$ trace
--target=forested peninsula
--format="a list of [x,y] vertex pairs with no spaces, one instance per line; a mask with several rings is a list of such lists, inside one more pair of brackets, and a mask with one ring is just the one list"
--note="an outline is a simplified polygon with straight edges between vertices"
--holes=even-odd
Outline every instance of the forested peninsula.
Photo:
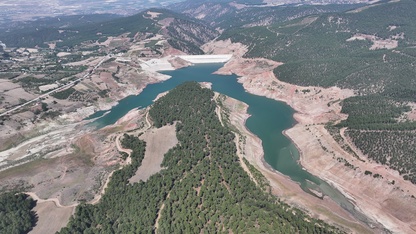
[[135,171],[141,164],[145,150],[145,142],[134,136],[124,135],[123,147],[132,149],[132,163],[115,172],[100,202],[96,205],[82,204],[76,210],[67,227],[63,228],[59,233],[202,233],[309,233],[338,233],[342,231],[323,222],[312,218],[301,211],[281,202],[267,191],[257,187],[243,169],[237,156],[233,133],[226,127],[222,126],[215,112],[216,104],[213,99],[214,93],[194,82],[188,82],[177,87],[154,103],[149,112],[156,128],[169,124],[175,124],[179,143],[166,154],[162,165],[165,169],[149,178],[146,182],[129,184],[128,180],[134,175]]

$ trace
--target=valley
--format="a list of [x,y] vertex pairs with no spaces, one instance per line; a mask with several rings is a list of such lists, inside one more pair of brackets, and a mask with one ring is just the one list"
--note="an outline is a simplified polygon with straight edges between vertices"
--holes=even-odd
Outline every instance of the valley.
[[[331,224],[286,224],[297,230],[309,230],[319,227],[336,232],[369,233],[412,233],[416,231],[416,224],[412,219],[416,212],[413,159],[415,135],[414,59],[413,16],[397,15],[390,20],[360,24],[366,13],[379,18],[379,12],[392,5],[394,11],[412,10],[415,6],[411,0],[379,3],[365,7],[354,5],[289,6],[270,8],[238,3],[213,3],[185,2],[172,5],[182,14],[160,9],[147,10],[139,14],[102,23],[91,31],[85,27],[60,29],[39,41],[29,40],[29,33],[17,33],[22,40],[11,41],[7,38],[0,38],[7,46],[1,51],[0,74],[0,191],[23,191],[39,201],[35,209],[40,217],[33,233],[44,233],[45,221],[52,215],[46,211],[53,201],[64,209],[56,209],[54,232],[66,226],[60,233],[70,233],[85,211],[94,214],[88,224],[92,231],[97,225],[113,231],[123,226],[97,222],[96,218],[104,214],[106,204],[113,202],[107,196],[117,196],[119,188],[126,192],[139,186],[144,194],[151,190],[149,186],[158,184],[155,200],[137,206],[148,207],[149,216],[140,221],[144,231],[173,232],[187,228],[184,224],[193,211],[180,212],[176,209],[185,204],[196,204],[204,212],[197,211],[199,219],[194,220],[199,230],[221,230],[235,233],[249,227],[253,220],[249,217],[246,224],[223,221],[225,216],[235,220],[236,210],[230,216],[223,210],[208,214],[198,202],[205,193],[224,196],[224,206],[231,204],[226,194],[239,194],[241,185],[252,180],[252,187],[278,198],[279,202],[270,202],[310,215],[304,220],[319,219]],[[140,94],[147,98],[156,83],[174,82],[169,73],[187,67],[212,62],[225,63],[215,74],[236,76],[246,92],[286,103],[294,110],[295,124],[283,132],[293,144],[292,158],[299,152],[299,162],[304,170],[339,191],[354,206],[354,212],[347,208],[314,181],[298,182],[278,169],[284,165],[279,157],[268,159],[262,140],[248,129],[249,106],[232,98],[216,93],[215,114],[223,128],[232,130],[231,149],[235,144],[236,157],[223,165],[211,164],[213,155],[205,152],[225,153],[212,145],[204,150],[204,158],[194,162],[174,158],[169,154],[185,140],[173,131],[185,127],[169,112],[156,114],[151,108],[133,98]],[[167,165],[167,161],[193,165],[180,175]],[[231,161],[243,169],[240,177],[226,178]],[[187,176],[197,171],[204,174],[199,182]],[[166,173],[173,176],[172,182],[157,182]],[[132,157],[136,142],[144,152]],[[217,175],[223,176],[219,185],[208,181]],[[215,10],[223,9],[223,15],[215,16]],[[169,218],[166,212],[176,212],[175,218]],[[200,167],[207,164],[211,171],[207,172]],[[111,203],[119,209],[127,204]],[[198,143],[207,141],[195,135]],[[129,218],[114,219],[126,223]],[[243,213],[253,208],[241,207]],[[123,110],[116,108],[129,102]],[[216,83],[207,85],[216,90]],[[236,18],[248,15],[236,23]],[[208,138],[208,145],[216,138]],[[264,224],[264,231],[272,227]],[[210,216],[215,222],[207,221]]]

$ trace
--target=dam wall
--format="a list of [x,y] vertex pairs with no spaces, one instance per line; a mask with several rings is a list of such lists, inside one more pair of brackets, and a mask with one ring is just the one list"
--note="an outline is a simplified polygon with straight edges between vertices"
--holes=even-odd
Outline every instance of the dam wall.
[[232,56],[232,54],[224,54],[220,55],[181,55],[175,56],[184,60],[195,64],[210,63],[224,63],[230,60]]
[[169,61],[175,58],[179,58],[193,64],[214,63],[224,63],[228,61],[232,58],[232,54],[223,54],[221,55],[184,55],[170,56],[162,58],[157,59],[153,59],[146,61],[141,60],[141,66],[143,70],[152,71],[152,72],[163,71],[175,70],[175,69]]

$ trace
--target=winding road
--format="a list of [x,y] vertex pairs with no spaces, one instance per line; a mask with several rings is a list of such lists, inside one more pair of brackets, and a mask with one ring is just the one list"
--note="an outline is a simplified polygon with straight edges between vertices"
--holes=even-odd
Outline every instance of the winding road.
[[37,203],[53,202],[57,207],[62,208],[69,208],[78,206],[79,204],[78,202],[67,206],[62,205],[58,199],[56,198],[42,199],[38,197],[35,193],[31,192],[26,192],[25,194],[29,195],[31,197],[35,200],[37,201]]

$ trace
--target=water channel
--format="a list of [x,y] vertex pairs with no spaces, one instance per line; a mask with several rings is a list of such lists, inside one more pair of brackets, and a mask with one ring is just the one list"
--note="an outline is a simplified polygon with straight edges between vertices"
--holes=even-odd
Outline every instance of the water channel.
[[137,96],[129,96],[122,100],[108,112],[104,115],[104,111],[98,112],[88,118],[95,118],[103,116],[91,123],[99,128],[112,124],[131,110],[135,108],[143,108],[151,105],[158,94],[172,89],[178,85],[187,81],[208,82],[212,83],[213,90],[246,103],[249,105],[248,112],[251,116],[246,123],[247,128],[261,139],[264,151],[265,160],[271,167],[285,175],[289,176],[292,180],[298,182],[303,190],[312,195],[317,196],[311,190],[317,191],[329,197],[358,219],[367,224],[372,223],[366,217],[355,209],[353,204],[338,191],[325,182],[306,171],[298,164],[299,154],[296,148],[290,140],[282,134],[282,131],[289,128],[294,125],[293,113],[293,109],[284,103],[273,100],[268,98],[247,93],[244,89],[241,84],[237,82],[237,76],[233,75],[216,75],[212,73],[219,69],[223,64],[203,64],[189,67],[173,71],[166,71],[162,73],[173,77],[163,82],[149,85]]

